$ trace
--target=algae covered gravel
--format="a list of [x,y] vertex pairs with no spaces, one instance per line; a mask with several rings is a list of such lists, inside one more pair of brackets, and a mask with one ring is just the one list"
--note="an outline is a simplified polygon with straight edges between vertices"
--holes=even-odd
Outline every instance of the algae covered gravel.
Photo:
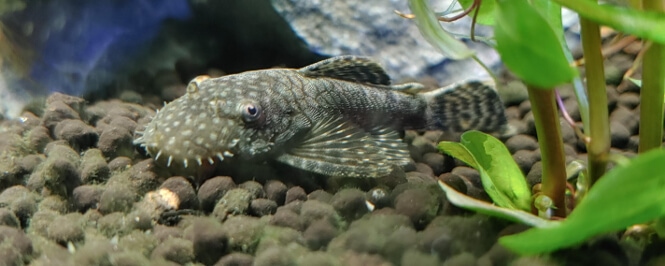
[[[139,148],[132,144],[135,134],[154,116],[157,106],[151,96],[124,101],[115,100],[86,103],[83,99],[56,93],[46,99],[43,108],[25,112],[19,120],[0,120],[0,265],[361,265],[567,265],[600,261],[607,265],[635,265],[641,260],[662,260],[657,241],[643,251],[613,235],[602,236],[581,246],[538,257],[518,257],[496,243],[499,236],[523,231],[525,227],[463,210],[451,205],[437,186],[435,181],[442,180],[463,193],[482,200],[490,200],[482,189],[478,172],[454,159],[437,152],[437,141],[456,139],[441,132],[405,132],[404,138],[415,164],[381,179],[313,178],[277,165],[262,165],[260,171],[222,173],[198,183],[185,177],[172,175],[169,170],[157,165]],[[531,185],[539,183],[542,169],[530,107],[518,82],[510,82],[506,113],[514,132],[502,138]],[[632,156],[637,150],[637,88],[627,82],[608,85],[612,126],[612,144],[615,151]],[[584,147],[567,125],[562,122],[567,161],[586,157]],[[572,118],[580,119],[570,90],[563,88],[561,94]]]

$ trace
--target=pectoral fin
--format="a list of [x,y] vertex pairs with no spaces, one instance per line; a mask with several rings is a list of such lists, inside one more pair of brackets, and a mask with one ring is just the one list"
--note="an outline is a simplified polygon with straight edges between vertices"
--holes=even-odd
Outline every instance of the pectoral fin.
[[378,128],[369,132],[362,129],[350,122],[337,118],[317,123],[307,134],[301,144],[276,159],[281,162],[305,170],[331,176],[358,177],[381,177],[389,174],[395,166],[401,166],[410,162],[410,157],[405,145],[399,137],[398,133],[391,129]]

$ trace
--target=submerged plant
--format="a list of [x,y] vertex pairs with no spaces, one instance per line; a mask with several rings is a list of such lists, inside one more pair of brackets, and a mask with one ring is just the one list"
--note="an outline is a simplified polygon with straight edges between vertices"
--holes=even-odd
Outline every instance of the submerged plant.
[[[521,173],[503,143],[484,133],[468,132],[463,135],[460,143],[444,142],[438,148],[479,170],[484,188],[496,206],[464,196],[440,181],[441,186],[451,203],[480,212],[528,224],[537,228],[499,239],[503,245],[518,253],[527,254],[547,252],[582,242],[592,236],[625,228],[634,224],[657,220],[656,230],[664,223],[658,219],[665,216],[662,192],[665,188],[665,172],[654,173],[653,169],[660,168],[665,159],[665,152],[662,148],[665,83],[665,18],[665,3],[659,1],[643,0],[639,9],[640,1],[633,0],[626,6],[600,5],[595,1],[555,0],[459,0],[465,9],[462,14],[473,14],[475,22],[493,26],[495,46],[507,68],[526,84],[533,112],[543,166],[543,174],[539,192],[532,196]],[[621,32],[635,35],[650,44],[644,54],[640,117],[640,134],[639,155],[632,160],[619,159],[619,166],[606,173],[607,163],[617,156],[610,153],[610,133],[599,25],[608,25]],[[567,177],[557,108],[555,87],[567,83],[573,83],[584,127],[575,129],[588,148],[588,169],[580,174],[578,185],[586,194],[572,211],[566,208]],[[575,68],[572,56],[563,37],[564,30],[561,21],[561,6],[579,12],[586,74],[586,89]],[[551,221],[549,216],[559,217],[560,221]],[[426,0],[409,0],[413,4]],[[431,43],[437,40],[428,38]]]

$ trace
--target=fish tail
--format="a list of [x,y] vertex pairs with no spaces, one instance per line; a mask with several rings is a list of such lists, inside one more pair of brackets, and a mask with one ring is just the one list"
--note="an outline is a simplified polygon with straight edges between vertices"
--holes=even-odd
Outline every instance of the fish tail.
[[425,100],[427,104],[426,115],[426,128],[457,132],[462,132],[473,129],[488,132],[500,132],[506,129],[507,122],[502,101],[501,101],[497,92],[494,88],[493,82],[467,81],[420,94]]

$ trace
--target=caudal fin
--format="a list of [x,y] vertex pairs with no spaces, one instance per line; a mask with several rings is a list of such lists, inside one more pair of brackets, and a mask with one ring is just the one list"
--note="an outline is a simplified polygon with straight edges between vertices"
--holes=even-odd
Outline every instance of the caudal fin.
[[497,93],[492,82],[471,81],[467,81],[420,94],[426,100],[428,107],[426,113],[428,129],[439,129],[447,131],[461,132],[473,129],[488,132],[499,132],[506,128],[507,121],[504,111],[504,106]]

